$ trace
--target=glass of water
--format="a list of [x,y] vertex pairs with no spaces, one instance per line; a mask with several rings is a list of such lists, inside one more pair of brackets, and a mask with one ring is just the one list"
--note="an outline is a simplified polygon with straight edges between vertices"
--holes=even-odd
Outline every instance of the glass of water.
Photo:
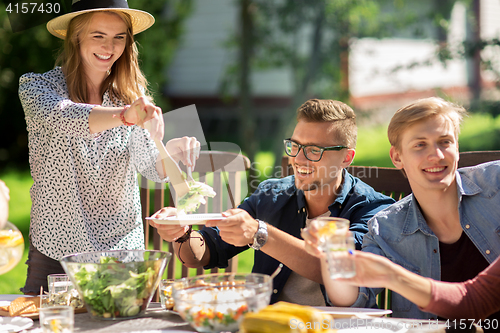
[[161,307],[166,310],[173,310],[174,304],[174,300],[172,294],[172,286],[175,280],[173,279],[163,279],[160,281],[159,288]]
[[74,311],[73,307],[69,306],[55,306],[53,307],[44,307],[39,309],[39,320],[41,328],[43,333],[72,333],[74,326]]
[[72,289],[73,289],[73,286],[69,278],[66,274],[51,274],[47,276],[48,282],[49,295],[50,294],[57,294],[63,292],[67,292]]
[[318,226],[318,231],[320,242],[320,247],[325,254],[330,276],[332,279],[341,278],[349,278],[355,276],[355,264],[348,252],[350,250],[354,251],[355,247],[353,234],[349,230],[349,220],[335,217],[322,217],[315,219]]

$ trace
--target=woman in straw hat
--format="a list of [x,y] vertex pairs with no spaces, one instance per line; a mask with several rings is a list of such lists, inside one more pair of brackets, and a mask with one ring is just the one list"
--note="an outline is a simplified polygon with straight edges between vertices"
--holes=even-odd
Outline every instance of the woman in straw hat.
[[[128,8],[127,0],[74,0],[71,13],[57,17],[47,23],[48,32],[64,40],[64,49],[58,58],[54,69],[43,74],[27,73],[20,78],[19,94],[25,113],[29,137],[30,168],[34,183],[31,189],[32,201],[27,281],[22,291],[28,294],[40,293],[40,285],[47,289],[47,274],[64,272],[58,260],[63,256],[74,253],[115,249],[144,249],[144,238],[137,175],[137,171],[154,181],[161,182],[166,176],[158,165],[158,152],[152,138],[163,139],[163,119],[161,110],[152,103],[147,90],[147,82],[138,65],[138,54],[133,35],[149,28],[155,20],[148,12]],[[166,147],[172,156],[192,168],[199,152],[199,142],[194,138],[185,137],[168,141]],[[151,135],[142,127],[148,120],[151,124]]]

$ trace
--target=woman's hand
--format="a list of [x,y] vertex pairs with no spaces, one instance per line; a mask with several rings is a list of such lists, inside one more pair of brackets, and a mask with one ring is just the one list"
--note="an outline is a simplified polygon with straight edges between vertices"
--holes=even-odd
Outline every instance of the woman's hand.
[[306,252],[316,257],[321,258],[325,258],[325,253],[319,248],[320,242],[319,244],[319,239],[317,222],[313,220],[307,228],[302,229],[301,234],[302,237],[305,241],[305,248]]
[[354,251],[349,258],[355,262],[356,276],[347,279],[341,278],[337,280],[358,286],[363,286],[371,288],[388,288],[390,283],[396,279],[399,271],[400,267],[386,258],[372,253],[358,251]]
[[356,271],[356,276],[346,279],[341,277],[335,281],[351,284],[355,286],[364,286],[370,288],[386,288],[390,289],[406,298],[420,307],[427,307],[431,300],[432,293],[431,280],[411,272],[382,256],[366,252],[359,251],[355,251],[350,258],[355,261]]
[[[172,242],[176,240],[187,232],[190,226],[168,225],[160,224],[156,223],[152,220],[150,220],[150,225],[157,229],[158,233],[165,241]],[[171,216],[176,216],[177,212],[177,209],[173,207],[165,207],[151,216],[154,218],[159,218],[157,219],[165,218]]]
[[125,111],[124,116],[126,122],[135,124],[145,129],[144,123],[148,121],[148,131],[150,132],[152,140],[157,140],[161,141],[163,139],[164,131],[164,125],[162,112],[161,108],[158,107],[153,104],[145,97],[140,97],[130,105],[130,107]]
[[180,161],[189,168],[193,171],[195,166],[196,160],[200,154],[200,142],[194,137],[183,137],[169,140],[165,146],[168,152],[177,163]]

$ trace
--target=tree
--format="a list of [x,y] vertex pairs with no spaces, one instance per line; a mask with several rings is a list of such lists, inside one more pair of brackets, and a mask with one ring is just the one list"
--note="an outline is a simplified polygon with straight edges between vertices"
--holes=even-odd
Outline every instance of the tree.
[[163,91],[168,83],[166,72],[174,57],[175,53],[182,39],[184,29],[184,22],[192,12],[193,0],[137,0],[138,7],[146,10],[155,17],[155,24],[146,32],[137,35],[136,39],[139,45],[140,65],[150,83],[150,88],[154,94],[155,103],[162,108],[164,112],[168,110],[169,106],[168,100],[163,93]]
[[28,72],[44,72],[54,67],[54,51],[61,47],[61,42],[50,34],[43,24],[24,31],[13,33],[11,29],[10,22],[4,5],[0,3],[0,120],[0,167],[11,166],[27,166],[28,160],[27,134],[23,111],[18,96],[18,81],[20,76]]
[[[417,23],[419,16],[414,10],[406,10],[407,3],[401,0],[267,0],[249,0],[240,2],[254,9],[251,11],[253,24],[251,63],[253,70],[282,67],[291,70],[294,88],[290,110],[282,115],[280,128],[276,130],[273,151],[277,157],[282,155],[282,146],[281,139],[291,132],[295,123],[295,109],[311,96],[322,98],[337,99],[349,103],[349,89],[348,64],[350,44],[355,38],[392,36],[400,29]],[[235,43],[241,50],[245,47],[241,39]],[[239,69],[232,68],[229,73],[238,73]],[[277,158],[275,163],[278,167],[281,159]],[[240,89],[245,88],[240,84]],[[240,91],[240,96],[244,93]]]

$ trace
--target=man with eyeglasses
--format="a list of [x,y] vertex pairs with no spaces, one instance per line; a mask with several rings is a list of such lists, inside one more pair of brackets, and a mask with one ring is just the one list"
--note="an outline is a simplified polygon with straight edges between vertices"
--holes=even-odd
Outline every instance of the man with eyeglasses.
[[[261,183],[256,191],[237,208],[225,212],[227,219],[220,221],[208,221],[205,227],[198,232],[179,226],[154,225],[163,239],[173,242],[175,252],[187,267],[227,267],[229,259],[241,252],[250,248],[255,249],[253,272],[271,275],[282,262],[284,267],[274,279],[274,289],[270,302],[285,301],[306,305],[321,306],[327,304],[322,280],[319,260],[305,251],[300,232],[314,218],[322,216],[342,217],[350,220],[350,230],[354,235],[357,249],[361,248],[362,239],[367,230],[367,221],[376,213],[392,204],[394,200],[375,191],[369,186],[351,175],[344,169],[351,164],[355,154],[357,131],[354,112],[350,107],[340,101],[312,99],[306,102],[297,111],[297,124],[291,138],[284,140],[285,151],[293,168],[294,175],[279,179],[270,179]],[[159,218],[175,214],[175,208],[165,208],[154,215]]]

